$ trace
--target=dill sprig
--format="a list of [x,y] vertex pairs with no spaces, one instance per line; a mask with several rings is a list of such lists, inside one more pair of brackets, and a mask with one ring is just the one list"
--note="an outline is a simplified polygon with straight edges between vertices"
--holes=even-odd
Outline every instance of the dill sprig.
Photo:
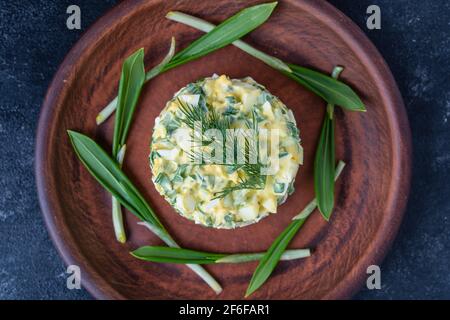
[[211,199],[211,200],[223,198],[235,191],[246,189],[261,190],[265,188],[266,176],[260,175],[258,176],[251,176],[244,179],[240,177],[240,180],[238,184],[224,188],[223,190],[215,193],[215,197]]
[[[179,118],[188,128],[194,131],[191,138],[194,141],[201,139],[201,145],[193,145],[193,148],[198,149],[198,147],[207,146],[215,141],[205,135],[206,130],[215,129],[220,131],[225,142],[223,145],[223,155],[225,155],[227,150],[233,149],[233,163],[228,163],[223,161],[218,163],[211,158],[211,156],[199,150],[194,150],[188,153],[188,157],[198,165],[209,165],[213,164],[227,166],[231,172],[240,170],[244,173],[245,177],[240,177],[238,183],[234,185],[225,187],[224,189],[216,193],[214,199],[222,198],[231,193],[238,190],[249,189],[257,190],[264,189],[266,181],[266,176],[262,174],[263,165],[260,161],[258,143],[259,139],[258,128],[255,112],[252,112],[252,120],[247,120],[246,124],[248,131],[237,129],[239,133],[244,135],[244,163],[236,163],[238,150],[237,137],[230,133],[232,123],[229,116],[221,114],[215,110],[212,106],[207,104],[194,106],[186,102],[177,97],[179,108],[183,116]],[[202,122],[200,137],[194,138],[196,128],[195,122]],[[251,163],[251,159],[256,159],[256,163]]]

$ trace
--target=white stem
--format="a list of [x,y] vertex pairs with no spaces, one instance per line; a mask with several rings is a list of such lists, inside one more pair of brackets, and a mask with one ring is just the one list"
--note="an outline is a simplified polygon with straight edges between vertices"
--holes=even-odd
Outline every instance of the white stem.
[[[344,68],[340,66],[336,66],[333,70],[331,76],[335,79],[337,79],[341,73],[344,69]],[[327,106],[327,112],[330,119],[332,120],[334,115],[334,104],[328,103]]]
[[117,157],[116,159],[120,167],[122,168],[123,163],[125,155],[126,149],[126,144],[124,144],[119,150],[118,155],[117,153]]
[[285,261],[293,260],[303,258],[310,257],[311,254],[310,249],[296,249],[294,250],[286,250],[282,255],[280,259],[280,260]]
[[[219,259],[214,262],[217,263],[240,263],[245,262],[256,261],[262,259],[265,255],[265,253],[251,253],[249,254],[232,254]],[[280,260],[287,261],[292,260],[309,257],[311,254],[310,249],[295,249],[293,250],[286,250],[281,256]]]
[[114,197],[112,197],[112,217],[114,230],[117,241],[121,243],[125,243],[126,241],[126,236],[123,224],[123,216],[120,204],[118,200]]
[[[214,290],[217,295],[221,293],[222,289],[220,285],[202,266],[195,264],[186,264],[187,268],[188,267],[195,273],[203,280]],[[157,227],[146,222],[138,222],[138,224],[146,227],[167,244],[168,246],[172,247],[179,248],[179,246],[170,236]]]
[[105,121],[116,109],[117,105],[118,97],[116,96],[101,112],[97,115],[96,120],[97,125],[99,125]]
[[159,64],[150,70],[146,75],[146,81],[150,80],[156,76],[162,71],[165,66],[165,65],[169,63],[173,57],[175,53],[176,44],[175,39],[173,36],[171,39],[171,44],[169,50],[169,51],[160,64]]

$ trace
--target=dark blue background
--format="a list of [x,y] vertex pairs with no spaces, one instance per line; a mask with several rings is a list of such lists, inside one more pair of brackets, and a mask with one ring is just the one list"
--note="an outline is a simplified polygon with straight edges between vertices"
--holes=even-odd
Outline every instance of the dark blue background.
[[[450,298],[450,187],[448,183],[450,161],[450,2],[438,0],[331,0],[333,4],[353,19],[376,45],[390,66],[404,98],[412,130],[414,150],[414,164],[411,196],[405,218],[393,248],[382,265],[382,289],[371,291],[364,289],[357,295],[356,299],[420,299]],[[64,56],[91,23],[113,5],[117,1],[67,0],[29,0],[13,1],[1,0],[0,5],[0,139],[2,148],[0,166],[0,299],[91,299],[85,290],[70,290],[66,289],[65,268],[50,240],[39,209],[33,172],[35,132],[42,101],[48,85]],[[370,31],[365,27],[366,9],[371,4],[380,5],[382,12],[382,31]],[[82,12],[82,31],[69,31],[66,27],[66,7],[71,4],[80,5]]]

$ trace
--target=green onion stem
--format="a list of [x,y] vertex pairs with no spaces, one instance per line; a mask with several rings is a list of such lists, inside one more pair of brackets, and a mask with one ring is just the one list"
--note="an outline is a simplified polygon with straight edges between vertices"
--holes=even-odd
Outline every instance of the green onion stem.
[[118,98],[117,96],[96,116],[96,121],[97,125],[99,125],[105,121],[116,109],[117,107]]

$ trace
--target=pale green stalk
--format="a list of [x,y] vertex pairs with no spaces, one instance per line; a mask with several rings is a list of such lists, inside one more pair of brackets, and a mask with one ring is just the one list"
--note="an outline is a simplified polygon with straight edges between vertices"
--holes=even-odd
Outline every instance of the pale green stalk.
[[[332,78],[337,79],[344,69],[343,67],[339,66],[338,66],[334,68],[332,72]],[[332,120],[334,115],[334,109],[335,105],[330,103],[328,103],[327,106],[327,112],[330,119]]]
[[[126,235],[123,223],[123,216],[120,203],[113,195],[112,200],[112,217],[114,230],[116,238],[120,243],[126,243]],[[120,149],[117,155],[117,162],[120,168],[122,168],[123,163],[126,150],[126,145],[123,145]]]
[[173,57],[175,53],[176,44],[175,39],[173,36],[171,39],[171,43],[169,51],[160,64],[159,64],[150,70],[146,75],[146,81],[148,81],[152,79],[160,73],[169,62],[170,62]]
[[[260,260],[265,254],[265,252],[263,253],[237,254],[232,254],[224,257],[215,261],[215,263],[238,263],[254,261]],[[292,260],[309,257],[311,253],[309,249],[296,249],[294,250],[286,250],[282,255],[280,260],[287,261]]]
[[117,96],[96,116],[96,121],[97,125],[99,125],[105,121],[116,109],[117,107],[118,98]]

